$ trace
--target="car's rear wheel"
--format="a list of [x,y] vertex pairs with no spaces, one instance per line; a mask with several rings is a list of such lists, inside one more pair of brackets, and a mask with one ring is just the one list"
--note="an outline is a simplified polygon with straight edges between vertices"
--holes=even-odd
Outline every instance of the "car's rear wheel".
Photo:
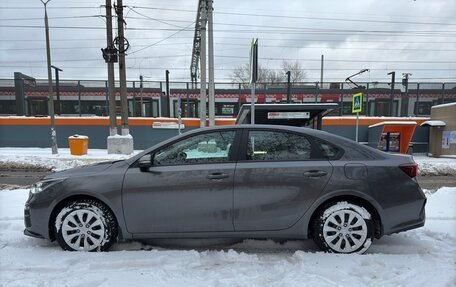
[[116,221],[113,214],[106,205],[98,201],[90,199],[84,199],[82,200],[74,201],[68,204],[60,210],[56,217],[54,228],[57,241],[64,250],[75,251],[106,251],[116,241],[118,229]]
[[372,217],[368,210],[359,205],[343,201],[331,203],[325,206],[315,218],[313,225],[313,238],[315,242],[323,251],[335,253],[364,253],[371,245],[374,235],[374,231]]

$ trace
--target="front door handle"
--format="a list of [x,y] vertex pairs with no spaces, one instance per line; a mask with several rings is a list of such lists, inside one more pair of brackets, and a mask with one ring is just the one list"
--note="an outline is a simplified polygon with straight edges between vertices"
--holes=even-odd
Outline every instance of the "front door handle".
[[212,173],[208,175],[207,176],[208,179],[213,180],[228,178],[230,176],[227,174],[218,172],[216,173]]
[[326,176],[327,174],[327,172],[322,170],[311,170],[303,173],[305,174],[304,175],[308,177],[319,177]]

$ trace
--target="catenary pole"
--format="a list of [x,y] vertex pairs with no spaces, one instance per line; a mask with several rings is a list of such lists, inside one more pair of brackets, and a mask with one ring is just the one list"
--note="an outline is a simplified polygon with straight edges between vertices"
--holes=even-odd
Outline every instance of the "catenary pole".
[[206,7],[206,1],[201,1],[201,7],[199,7],[201,10],[201,16],[200,20],[201,34],[200,58],[200,82],[201,80],[200,89],[200,127],[206,127],[206,24],[207,20]]
[[215,126],[215,94],[214,71],[214,56],[213,33],[213,0],[207,0],[208,6],[207,5],[208,23],[208,48],[209,82],[208,102],[209,106],[209,126]]
[[118,0],[117,5],[118,33],[119,65],[119,75],[120,87],[121,109],[121,134],[125,136],[125,135],[129,135],[128,116],[128,109],[126,79],[125,53],[124,32],[123,2],[124,1]]
[[[117,135],[116,110],[115,84],[114,61],[108,61],[107,65],[108,79],[108,94],[109,104],[108,102],[109,108],[109,133],[111,137]],[[113,45],[112,22],[112,9],[111,0],[106,0],[106,16],[107,48],[112,50]]]

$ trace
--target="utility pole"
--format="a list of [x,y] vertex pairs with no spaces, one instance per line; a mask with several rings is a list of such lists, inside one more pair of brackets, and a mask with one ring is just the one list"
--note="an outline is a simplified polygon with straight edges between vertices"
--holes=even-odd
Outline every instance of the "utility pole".
[[393,116],[394,111],[393,107],[394,99],[394,94],[395,76],[395,72],[393,71],[389,73],[386,75],[391,75],[392,79],[391,80],[391,85],[390,102],[390,116]]
[[320,84],[320,89],[323,89],[323,79],[324,63],[324,55],[321,55],[321,69]]
[[128,116],[128,108],[127,95],[126,78],[125,55],[125,47],[124,28],[123,5],[123,0],[118,0],[117,5],[118,27],[118,38],[119,62],[119,75],[120,87],[121,109],[121,135],[125,136],[129,135]]
[[209,81],[209,93],[208,97],[209,105],[209,126],[215,126],[215,94],[214,71],[214,57],[213,34],[213,0],[207,0],[208,28],[208,47]]
[[109,110],[109,132],[110,136],[117,136],[117,128],[116,117],[117,111],[116,106],[115,87],[114,62],[117,62],[117,51],[113,46],[112,23],[112,9],[111,0],[106,0],[106,17],[107,47],[106,49],[109,54],[107,62],[108,82],[108,88]]
[[39,0],[43,3],[45,10],[45,16],[44,14],[45,22],[45,29],[46,43],[47,59],[48,81],[48,87],[49,105],[48,103],[50,117],[51,135],[51,144],[52,154],[58,154],[57,138],[55,126],[54,105],[53,91],[52,82],[51,59],[50,49],[49,34],[49,29],[47,11],[47,5],[51,0],[47,0],[45,3],[43,0]]
[[53,65],[51,65],[51,69],[52,67],[55,71],[56,87],[57,106],[56,111],[57,115],[60,115],[61,113],[61,105],[60,98],[59,81],[59,71],[63,71],[63,70]]
[[286,72],[287,78],[287,103],[291,103],[291,81],[290,83],[291,77],[291,72],[289,71]]
[[206,127],[206,26],[207,18],[206,1],[201,1],[201,6],[198,8],[202,10],[201,11],[200,25],[201,29],[200,54],[200,82],[201,80],[200,89],[200,127]]

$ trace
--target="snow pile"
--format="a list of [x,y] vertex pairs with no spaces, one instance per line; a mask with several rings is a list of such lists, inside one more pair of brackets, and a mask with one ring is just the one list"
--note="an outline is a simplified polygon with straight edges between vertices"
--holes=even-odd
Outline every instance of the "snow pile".
[[87,155],[77,156],[71,154],[68,148],[59,148],[59,154],[53,155],[50,148],[0,148],[0,166],[4,168],[13,169],[21,169],[48,170],[59,171],[71,168],[100,162],[117,160],[122,159],[126,159],[141,151],[134,151],[133,155],[112,154],[108,154],[107,150],[97,149],[89,149]]
[[423,176],[432,176],[436,175],[443,176],[447,176],[451,175],[456,176],[456,158],[435,158],[424,156],[414,156],[413,158],[419,167],[419,174]]
[[113,246],[112,251],[103,253],[63,252],[57,244],[44,240],[27,237],[22,234],[23,227],[23,205],[29,195],[27,190],[0,191],[0,285],[5,286],[185,286],[369,286],[454,286],[456,279],[456,244],[456,188],[442,188],[428,196],[427,214],[428,218],[425,227],[375,240],[369,251],[364,255],[338,255],[319,252],[311,241],[292,241],[281,244],[271,241],[247,240],[241,243],[210,248],[176,248],[170,239],[166,248],[134,242],[122,243]]

